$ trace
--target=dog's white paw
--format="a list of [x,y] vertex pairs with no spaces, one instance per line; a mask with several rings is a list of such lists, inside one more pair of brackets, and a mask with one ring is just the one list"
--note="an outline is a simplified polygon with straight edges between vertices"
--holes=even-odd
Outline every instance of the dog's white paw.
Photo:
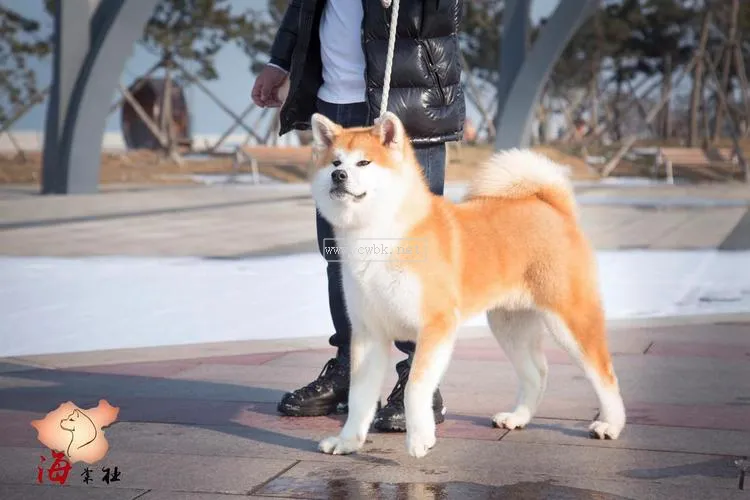
[[596,420],[589,427],[589,434],[591,438],[616,440],[619,436],[623,428],[623,425],[618,425]]
[[514,412],[502,412],[496,414],[492,417],[492,421],[495,427],[508,429],[511,430],[524,428],[530,420],[530,416],[526,413]]
[[407,450],[410,455],[416,458],[423,458],[427,453],[436,443],[436,438],[434,432],[425,432],[407,431],[406,441],[407,443]]
[[359,440],[355,439],[344,439],[339,436],[331,436],[319,442],[319,450],[327,454],[338,455],[349,454],[357,451],[361,448],[363,443]]

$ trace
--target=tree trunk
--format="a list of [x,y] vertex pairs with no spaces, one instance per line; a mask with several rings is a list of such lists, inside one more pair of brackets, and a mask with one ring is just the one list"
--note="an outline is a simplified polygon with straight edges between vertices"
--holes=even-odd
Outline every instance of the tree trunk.
[[697,147],[698,143],[698,114],[702,101],[701,97],[703,92],[704,54],[708,38],[708,30],[711,18],[711,11],[707,10],[704,15],[701,29],[700,40],[698,48],[698,60],[695,67],[691,95],[690,107],[688,147]]
[[[640,116],[645,122],[645,118],[648,116],[648,112],[641,101],[638,97],[636,91],[631,83],[628,79],[627,83],[629,91],[631,95],[631,102],[635,104],[638,110]],[[654,124],[646,122],[652,135],[652,137],[657,138],[659,137],[659,133]]]
[[592,71],[589,90],[591,97],[591,108],[590,125],[592,129],[599,125],[599,80],[601,64],[601,52],[600,48],[603,44],[604,39],[603,34],[601,18],[601,5],[599,5],[594,19],[597,42],[595,50],[592,59]]
[[615,141],[619,141],[622,137],[621,122],[620,104],[622,84],[622,78],[621,63],[618,59],[616,66],[616,87],[615,96],[613,104],[613,132]]
[[540,103],[539,107],[538,120],[538,144],[542,145],[546,144],[547,140],[547,133],[546,135],[547,127],[547,112],[544,103]]
[[590,84],[590,88],[589,92],[591,96],[591,101],[590,105],[591,111],[591,116],[589,121],[591,129],[594,129],[599,123],[600,119],[599,115],[598,84],[598,78],[592,77]]
[[[638,134],[637,132],[628,136],[623,142],[620,148],[604,167],[600,175],[606,178],[614,169],[622,158],[637,140]],[[660,100],[644,119],[647,124],[654,120],[671,95],[661,96]],[[684,71],[677,80],[674,87],[678,87],[685,76],[691,72],[696,62],[696,58],[694,56],[692,61],[688,64]]]
[[662,97],[665,101],[665,102],[661,115],[661,134],[663,139],[669,139],[672,134],[671,105],[672,83],[672,58],[671,54],[665,54],[664,59],[664,73],[662,91]]
[[710,110],[709,101],[709,97],[704,93],[701,105],[702,105],[702,111],[703,135],[703,139],[701,142],[702,147],[707,148],[710,138],[710,123],[709,108]]
[[[720,84],[722,92],[727,96],[729,92],[729,80],[731,65],[733,57],[733,47],[736,42],[736,34],[739,11],[739,0],[732,0],[732,8],[730,18],[730,23],[728,37],[724,50],[724,54],[722,74],[722,78]],[[724,115],[726,111],[726,102],[720,98],[716,112],[713,140],[715,141],[720,137],[722,129]]]
[[734,47],[734,59],[740,86],[740,93],[745,109],[745,113],[743,118],[744,128],[742,132],[743,138],[747,133],[747,120],[750,119],[750,97],[749,93],[750,87],[748,80],[742,52],[740,45],[737,43]]
[[[745,158],[744,153],[740,145],[738,134],[737,135],[738,128],[737,124],[732,115],[730,113],[730,120],[731,124],[730,133],[734,148],[734,152],[737,156],[740,165],[744,173],[744,179],[746,183],[750,184],[750,165]],[[712,63],[710,56],[706,55],[707,66],[714,80],[718,83],[717,64]],[[719,92],[719,97],[725,106],[728,107],[728,97],[726,94]]]
[[171,65],[168,60],[164,67],[165,69],[164,90],[162,98],[161,113],[161,120],[160,127],[162,132],[167,139],[167,154],[170,155],[174,152],[175,142],[173,122],[172,99],[172,70]]

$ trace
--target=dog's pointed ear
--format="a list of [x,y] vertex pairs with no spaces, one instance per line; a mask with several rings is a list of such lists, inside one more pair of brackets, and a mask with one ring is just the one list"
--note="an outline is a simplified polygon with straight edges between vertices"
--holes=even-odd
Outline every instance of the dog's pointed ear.
[[375,134],[379,137],[381,144],[392,149],[402,149],[406,136],[405,130],[403,124],[395,114],[391,112],[386,112],[383,116],[378,119],[373,130]]
[[312,114],[311,123],[314,144],[316,148],[325,149],[331,147],[336,137],[341,132],[342,127],[333,122],[323,115],[318,113]]

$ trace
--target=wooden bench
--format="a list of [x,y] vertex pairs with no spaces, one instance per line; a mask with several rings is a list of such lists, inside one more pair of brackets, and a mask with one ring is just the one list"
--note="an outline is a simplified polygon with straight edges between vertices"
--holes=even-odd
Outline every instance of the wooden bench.
[[700,148],[670,147],[662,147],[657,151],[655,166],[655,173],[657,173],[660,166],[665,165],[667,183],[674,184],[674,167],[680,167],[696,169],[702,174],[715,180],[725,180],[734,173],[738,165],[737,157],[732,148],[714,148],[706,151]]
[[723,163],[731,163],[735,165],[739,165],[739,158],[734,148],[730,148],[713,148],[707,152],[707,156],[712,159],[712,161]]
[[297,177],[302,172],[309,177],[313,151],[311,146],[286,147],[282,146],[240,146],[235,149],[234,155],[233,172],[237,173],[242,165],[248,163],[250,164],[254,184],[259,183],[260,177],[258,165],[273,165],[281,167],[289,167]]

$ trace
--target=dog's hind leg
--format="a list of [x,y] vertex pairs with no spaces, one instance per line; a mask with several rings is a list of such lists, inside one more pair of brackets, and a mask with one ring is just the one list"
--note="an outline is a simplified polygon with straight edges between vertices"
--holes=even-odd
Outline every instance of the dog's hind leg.
[[386,339],[364,333],[354,333],[352,337],[351,352],[351,369],[347,420],[339,435],[326,438],[319,443],[319,449],[325,453],[332,454],[347,454],[359,450],[364,443],[376,411],[381,388],[384,381],[389,358],[390,345]]
[[545,314],[545,322],[553,336],[582,369],[593,387],[599,401],[600,409],[598,417],[589,427],[590,437],[602,439],[617,439],[626,422],[626,414],[617,379],[611,361],[611,357],[607,347],[604,315],[600,305],[596,302],[591,302],[587,307],[585,303],[578,304],[574,311],[557,313],[551,312]]
[[494,425],[501,428],[514,429],[525,427],[535,413],[546,388],[548,367],[542,345],[545,326],[541,313],[533,310],[511,311],[496,309],[487,313],[488,322],[494,335],[513,365],[519,379],[519,387],[516,404],[513,412],[501,412],[494,415],[492,419]]

